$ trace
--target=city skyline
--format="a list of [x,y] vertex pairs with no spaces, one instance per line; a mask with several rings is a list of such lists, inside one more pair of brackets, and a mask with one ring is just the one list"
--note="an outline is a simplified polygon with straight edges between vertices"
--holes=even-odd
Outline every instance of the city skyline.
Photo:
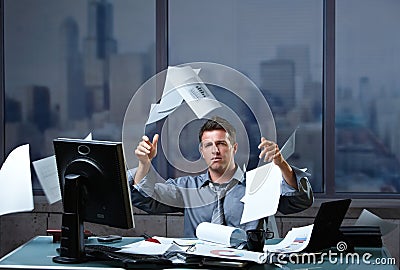
[[[30,104],[24,93],[29,89],[41,89],[49,92],[50,100],[49,111],[56,114],[54,118],[67,123],[64,130],[51,126],[42,137],[49,141],[60,132],[72,136],[92,130],[96,131],[99,138],[119,139],[118,132],[127,103],[146,78],[153,75],[155,59],[151,57],[154,47],[154,30],[150,22],[150,33],[142,34],[145,38],[132,40],[133,34],[122,35],[118,27],[123,8],[116,2],[112,2],[113,20],[103,25],[111,34],[99,43],[95,40],[94,27],[96,18],[87,14],[93,14],[86,6],[96,1],[77,2],[73,10],[64,0],[60,6],[48,6],[62,12],[66,16],[55,18],[53,14],[43,21],[36,21],[27,27],[27,22],[40,14],[44,17],[46,12],[32,6],[33,12],[24,22],[20,16],[13,18],[7,10],[20,11],[18,3],[6,2],[5,46],[6,76],[6,96],[23,104]],[[252,26],[244,18],[238,3],[230,7],[231,16],[228,21],[245,37],[235,42],[235,33],[229,32],[226,40],[216,38],[211,47],[206,47],[204,41],[192,42],[185,33],[193,29],[179,28],[178,23],[191,15],[182,7],[174,4],[184,2],[171,2],[171,15],[170,62],[178,64],[181,59],[223,59],[248,76],[275,101],[283,100],[283,105],[273,104],[275,111],[280,138],[284,138],[297,125],[301,123],[306,134],[312,137],[322,133],[322,39],[322,26],[310,24],[320,20],[319,5],[313,5],[314,16],[302,25],[311,36],[297,34],[290,38],[289,34],[269,29],[264,31],[265,36],[256,36],[252,43],[245,39],[253,33],[246,31]],[[345,50],[338,37],[338,62],[347,64],[344,69],[354,68],[358,73],[348,75],[338,70],[337,83],[336,118],[338,122],[360,116],[363,124],[370,123],[375,137],[380,138],[393,155],[400,152],[400,147],[396,140],[400,129],[392,125],[400,114],[396,106],[391,106],[388,111],[385,106],[399,94],[399,80],[384,81],[386,76],[393,78],[393,70],[386,75],[387,68],[375,74],[371,66],[355,67],[353,62],[359,60],[340,53]],[[297,161],[312,168],[320,182],[322,177],[322,165],[318,156],[307,156],[307,147],[314,146],[304,136],[301,140],[303,147]],[[266,24],[272,20],[279,26],[289,30],[289,24],[285,19],[272,16],[269,20],[258,18]],[[108,48],[110,54],[105,58],[98,57],[96,53],[99,44]],[[253,17],[261,9],[258,3],[244,6]],[[221,51],[211,49],[223,47],[228,40],[233,42],[222,58],[217,58]],[[49,36],[40,32],[42,39],[33,35],[41,26],[51,30]],[[361,55],[373,49],[373,44],[369,44],[356,52]],[[217,22],[219,10],[212,10],[210,23]],[[264,75],[272,73],[277,82],[264,81]],[[44,141],[37,132],[33,132],[30,140]],[[143,15],[128,15],[135,21],[145,20]],[[9,145],[19,141],[18,137],[7,136]],[[206,34],[206,24],[195,32],[193,38],[199,33]],[[280,11],[285,15],[293,14],[292,6]],[[18,126],[12,125],[8,134],[18,134]],[[282,63],[281,67],[290,67],[279,71],[270,64]],[[30,112],[23,106],[22,118],[26,119]],[[268,11],[283,7],[275,2]],[[85,96],[76,104],[76,97],[83,92]],[[279,82],[289,82],[281,92]],[[382,92],[386,94],[386,98],[380,97],[380,102],[374,102]],[[338,21],[338,31],[344,31],[342,22]],[[273,43],[266,42],[269,36],[276,37]],[[12,109],[18,111],[18,104],[12,103]],[[43,147],[46,155],[52,150],[48,147]],[[362,107],[352,105],[360,99]],[[300,18],[306,14],[300,12],[294,14]],[[265,63],[273,68],[265,72]],[[366,33],[360,33],[360,40],[364,40]],[[92,108],[82,112],[82,105]],[[356,25],[348,31],[355,31],[360,25]],[[129,42],[134,45],[131,50],[127,50]],[[365,159],[373,160],[374,153]],[[86,7],[77,12],[84,2]],[[393,68],[399,64],[393,60]],[[298,25],[289,31],[298,30]],[[35,150],[35,155],[40,155],[39,150]],[[111,2],[99,1],[105,5]],[[372,110],[365,114],[365,108]],[[352,156],[347,158],[350,165]],[[364,131],[359,129],[360,137]],[[363,91],[370,91],[365,96]],[[113,93],[109,98],[107,93]],[[314,186],[321,187],[322,183]],[[302,37],[298,40],[290,39]],[[14,43],[19,45],[13,48]],[[20,68],[23,63],[25,68]],[[368,143],[372,144],[373,138]]]

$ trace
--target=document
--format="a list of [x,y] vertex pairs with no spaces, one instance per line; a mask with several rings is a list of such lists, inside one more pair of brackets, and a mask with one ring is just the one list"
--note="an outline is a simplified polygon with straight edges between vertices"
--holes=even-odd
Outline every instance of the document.
[[182,103],[183,99],[179,93],[175,90],[174,90],[165,95],[163,95],[159,104],[151,104],[151,106],[149,116],[146,125],[149,124],[156,122],[166,117],[174,111],[175,111],[178,106]]
[[[246,172],[246,191],[245,195],[241,200],[244,204],[244,208],[241,220],[241,224],[259,219],[273,215],[277,212],[281,191],[281,183],[283,180],[281,172],[278,166],[271,162],[262,166]],[[287,159],[295,152],[295,137],[296,129],[291,135],[280,150],[284,158]],[[259,207],[261,205],[264,207]]]
[[[61,194],[59,182],[57,169],[55,155],[38,160],[32,162],[32,163],[42,188],[49,203],[52,204],[56,202],[61,200]],[[92,133],[89,133],[84,140],[92,140]]]
[[39,181],[41,185],[49,204],[52,204],[60,200],[61,200],[61,193],[58,178],[57,171],[56,162],[55,155],[48,157],[32,162],[33,166],[35,170]]
[[166,117],[178,108],[184,99],[188,105],[198,118],[201,118],[211,111],[221,106],[211,92],[202,81],[198,75],[200,71],[199,69],[193,69],[189,66],[185,66],[183,67],[168,67],[163,93],[160,102],[157,104],[151,104],[149,116],[146,125],[156,122]]
[[280,149],[281,153],[285,160],[287,160],[295,151],[295,133],[296,135],[297,127],[285,143],[283,147]]
[[190,83],[177,89],[180,94],[184,99],[189,106],[196,115],[198,119],[202,118],[210,112],[217,108],[221,106],[211,92],[206,86],[206,85],[200,82],[195,83]]
[[0,170],[0,216],[5,214],[19,212],[29,211],[33,210],[34,206],[32,189],[30,165],[29,144],[25,144],[14,149],[7,157]]
[[196,229],[196,235],[198,239],[215,243],[224,245],[228,247],[231,246],[235,246],[247,240],[246,232],[243,229],[223,225],[206,222],[201,222]]
[[123,246],[121,250],[117,252],[126,253],[136,254],[153,255],[162,255],[166,253],[166,252],[175,251],[179,251],[184,252],[187,248],[188,247],[184,248],[179,246],[172,241],[157,243],[152,242],[144,240],[137,242],[127,245]]
[[381,231],[382,235],[385,235],[394,230],[397,226],[396,224],[385,220],[365,209],[363,209],[363,210],[359,217],[355,223],[356,226],[379,226]]
[[281,172],[278,166],[272,162],[247,172],[246,173],[246,195],[240,200],[244,202],[244,207],[240,223],[242,224],[269,216],[273,215],[277,212],[281,191],[281,185],[282,177]]
[[188,250],[187,253],[202,256],[219,258],[224,259],[246,261],[252,261],[261,264],[265,263],[267,260],[267,253],[255,252],[225,247],[212,246],[205,244],[196,244],[195,247]]
[[200,265],[203,257],[211,257],[223,259],[225,261],[229,260],[250,261],[260,263],[265,263],[267,259],[267,254],[232,248],[230,247],[246,241],[246,233],[242,229],[228,226],[203,222],[198,225],[196,232],[197,239],[191,239],[169,238],[155,236],[151,238],[157,240],[157,242],[144,240],[123,246],[119,252],[126,253],[152,255],[164,255],[168,257],[169,252],[178,253],[182,255],[172,261],[176,263],[180,263],[185,262],[186,255],[193,259],[190,255],[195,255]]
[[285,237],[280,243],[273,245],[264,245],[264,252],[277,253],[287,253],[300,252],[304,250],[307,246],[310,240],[313,228],[313,224],[301,227],[293,228],[289,231]]

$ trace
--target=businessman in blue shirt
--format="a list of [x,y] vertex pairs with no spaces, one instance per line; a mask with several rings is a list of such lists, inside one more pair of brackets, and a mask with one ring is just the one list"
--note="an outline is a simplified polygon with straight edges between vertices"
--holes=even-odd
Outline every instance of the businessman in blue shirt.
[[[151,161],[157,154],[158,133],[151,140],[145,135],[134,152],[140,163],[133,172],[133,176],[130,180],[131,186],[131,196],[133,205],[149,213],[157,214],[179,212],[184,212],[184,237],[195,237],[195,230],[200,222],[214,222],[230,226],[237,227],[247,230],[256,228],[260,226],[260,221],[256,221],[240,224],[244,204],[240,201],[245,194],[246,186],[245,174],[235,162],[235,155],[238,149],[235,129],[228,121],[220,117],[214,117],[205,122],[199,133],[199,150],[208,167],[207,171],[197,176],[186,176],[165,180],[160,178],[151,166]],[[282,174],[281,187],[281,195],[278,210],[284,214],[296,213],[310,207],[313,202],[313,193],[307,178],[309,174],[288,164],[281,154],[277,144],[262,137],[258,146],[260,150],[259,158],[267,162],[273,161],[280,169]]]

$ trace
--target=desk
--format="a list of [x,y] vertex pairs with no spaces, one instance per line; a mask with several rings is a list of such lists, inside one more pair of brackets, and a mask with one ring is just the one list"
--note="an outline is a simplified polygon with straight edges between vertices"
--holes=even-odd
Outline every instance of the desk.
[[[52,236],[37,236],[20,247],[0,259],[0,269],[80,269],[84,270],[97,269],[123,269],[107,263],[97,262],[89,262],[78,264],[57,264],[52,262],[52,257],[57,255],[56,250],[59,246],[59,243],[52,243]],[[272,265],[252,265],[249,269],[295,269],[299,270],[314,269],[359,269],[363,270],[368,269],[375,269],[392,270],[399,269],[394,265],[387,262],[392,259],[386,248],[357,248],[354,254],[358,254],[359,264],[346,264],[346,258],[343,253],[342,259],[338,256],[324,257],[323,262],[318,262],[315,264],[287,264],[280,267]],[[113,245],[119,246],[135,242],[143,239],[136,237],[126,237],[121,241]],[[89,244],[98,244],[96,238],[89,238],[86,243]],[[352,257],[347,257],[347,262],[355,261],[356,257],[355,255]],[[362,256],[366,254],[367,261],[363,261]],[[377,265],[378,262],[386,262],[386,264]]]

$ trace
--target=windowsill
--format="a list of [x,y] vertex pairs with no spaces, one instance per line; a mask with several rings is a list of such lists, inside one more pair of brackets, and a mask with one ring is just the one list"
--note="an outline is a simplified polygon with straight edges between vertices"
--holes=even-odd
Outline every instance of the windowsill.
[[[367,198],[369,199],[363,198],[357,198],[352,200],[350,207],[351,208],[380,208],[387,209],[396,208],[397,210],[399,203],[400,205],[400,199],[392,199],[390,198],[386,199],[378,198],[380,199]],[[314,206],[318,206],[319,207],[322,202],[330,201],[334,200],[338,200],[341,198],[316,198],[314,202]]]
[[[358,218],[358,217],[363,209],[367,209],[382,218],[389,219],[400,219],[400,212],[398,209],[398,205],[400,205],[400,199],[364,199],[358,198],[352,200],[349,211],[346,216],[348,218]],[[32,212],[39,212],[62,213],[62,205],[61,201],[55,203],[51,205],[49,205],[45,196],[34,196],[35,204],[35,208]],[[321,203],[328,201],[337,200],[341,198],[315,198],[314,203],[310,208],[302,212],[286,216],[290,217],[294,216],[299,217],[315,217],[321,204]],[[277,216],[285,217],[285,215],[278,213]],[[175,213],[170,215],[176,215]]]
[[[400,203],[400,199],[358,199],[352,199],[350,207],[346,215],[346,218],[353,219],[357,219],[360,215],[363,209],[367,209],[367,210],[384,219],[400,219],[400,211],[398,210],[398,206]],[[310,208],[298,213],[289,215],[285,215],[278,213],[276,216],[284,218],[285,217],[293,217],[310,218],[314,218],[318,211],[320,206],[323,202],[337,200],[342,198],[315,198],[313,205]]]

